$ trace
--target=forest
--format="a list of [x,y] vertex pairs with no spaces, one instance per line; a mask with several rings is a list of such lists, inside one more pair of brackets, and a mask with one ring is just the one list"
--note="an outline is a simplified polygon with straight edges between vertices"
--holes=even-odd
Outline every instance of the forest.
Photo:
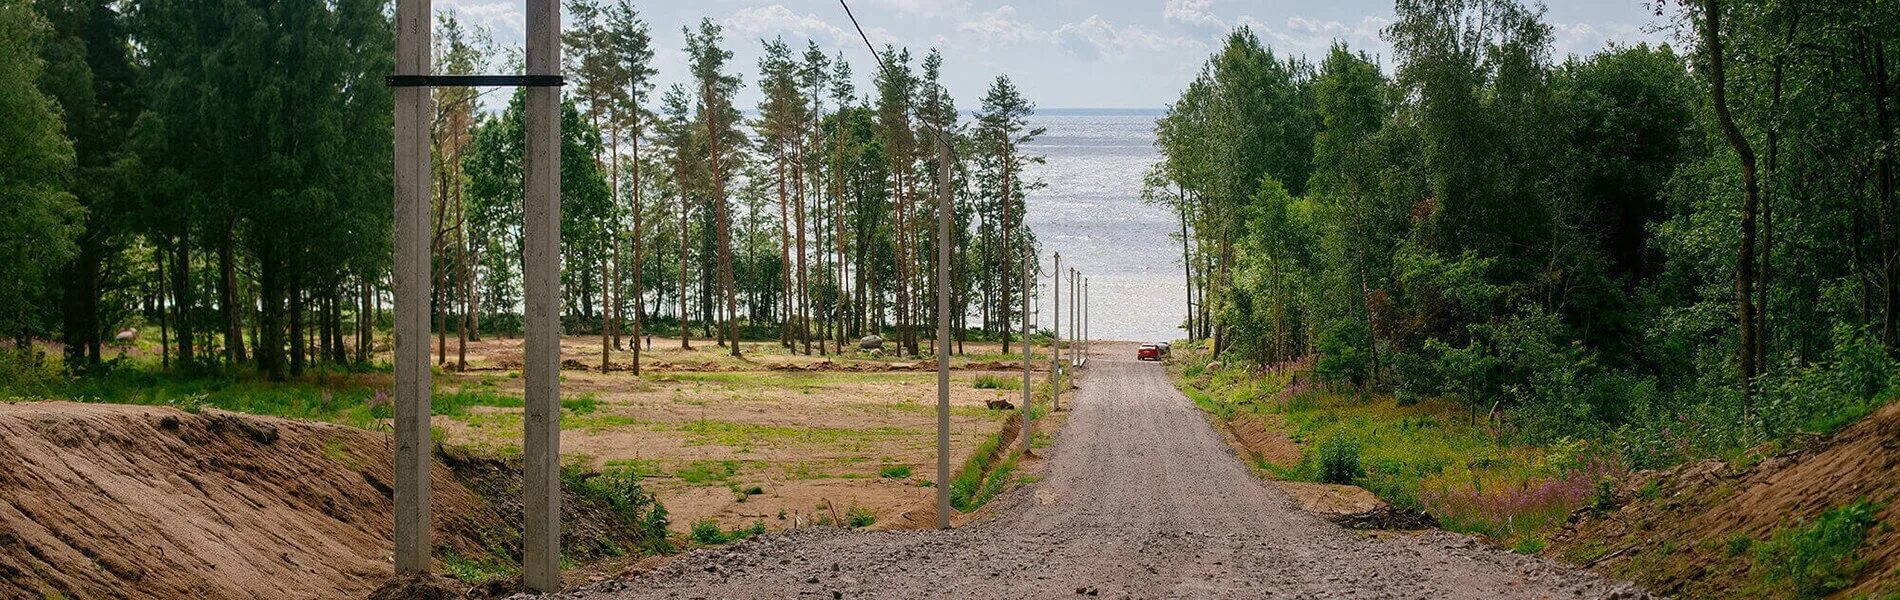
[[1360,393],[1392,393],[1401,405],[1448,398],[1500,439],[1540,445],[1587,439],[1637,469],[1737,453],[1766,441],[1834,430],[1872,411],[1900,389],[1900,204],[1894,184],[1900,12],[1883,2],[1663,2],[1650,4],[1672,43],[1611,45],[1586,56],[1557,57],[1542,8],[1510,0],[1398,0],[1395,20],[1381,32],[1392,53],[1380,58],[1338,43],[1318,62],[1277,54],[1248,29],[1233,31],[1156,125],[1162,159],[1149,173],[1146,197],[1178,213],[1189,298],[1184,327],[1227,361],[1265,366],[1306,365],[1323,384]]
[[[13,383],[57,371],[80,375],[114,368],[114,346],[155,339],[161,369],[199,372],[251,367],[273,381],[296,377],[317,365],[365,368],[384,347],[390,315],[392,98],[381,79],[392,71],[393,30],[386,2],[244,1],[213,12],[174,1],[6,0],[0,3],[0,304],[0,327],[12,343],[0,365]],[[1022,259],[1037,243],[1024,225],[1025,165],[1041,159],[1018,148],[1041,133],[1026,123],[1035,106],[1004,76],[997,77],[967,119],[940,80],[945,56],[886,46],[870,65],[871,85],[862,90],[845,55],[773,40],[730,40],[710,18],[676,33],[651,31],[629,2],[568,1],[561,150],[563,326],[570,335],[600,335],[602,368],[610,350],[631,350],[637,375],[640,340],[659,335],[689,347],[697,335],[740,355],[738,340],[771,339],[799,353],[835,353],[867,334],[887,335],[908,356],[933,346],[937,139],[950,142],[956,245],[952,297],[957,339],[1011,340]],[[522,96],[487,88],[439,88],[432,128],[434,362],[448,370],[465,366],[468,341],[520,334]],[[433,68],[444,75],[520,72],[520,53],[443,11],[434,22]],[[654,47],[681,45],[691,60],[687,82],[655,90]],[[746,80],[729,47],[742,42],[764,45],[754,81]],[[734,104],[738,91],[751,84],[763,98],[752,110]]]

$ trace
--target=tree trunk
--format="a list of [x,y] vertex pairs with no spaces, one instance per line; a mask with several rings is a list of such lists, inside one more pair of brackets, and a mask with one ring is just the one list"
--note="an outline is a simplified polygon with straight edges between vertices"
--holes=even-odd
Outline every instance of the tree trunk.
[[177,319],[175,325],[179,347],[178,357],[181,362],[189,364],[194,359],[194,328],[191,321],[191,308],[194,302],[190,277],[190,246],[189,227],[182,227],[175,247],[176,259],[172,264],[173,274],[173,294],[176,300]]
[[1756,221],[1759,198],[1755,156],[1751,145],[1735,122],[1728,105],[1720,21],[1722,16],[1719,0],[1704,0],[1705,15],[1703,37],[1708,50],[1712,102],[1722,133],[1737,154],[1740,162],[1743,182],[1743,198],[1741,210],[1741,237],[1737,254],[1736,285],[1737,311],[1740,333],[1738,357],[1743,420],[1745,425],[1752,417],[1753,381],[1758,371],[1758,358],[1755,353],[1755,312],[1753,301]]

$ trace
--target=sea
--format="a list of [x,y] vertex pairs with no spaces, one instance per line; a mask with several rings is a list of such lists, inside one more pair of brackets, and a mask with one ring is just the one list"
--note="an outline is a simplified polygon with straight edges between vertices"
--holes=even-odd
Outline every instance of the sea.
[[1038,327],[1047,328],[1054,322],[1049,305],[1053,253],[1061,254],[1064,334],[1067,338],[1069,269],[1078,269],[1090,288],[1089,332],[1094,339],[1136,341],[1174,340],[1183,336],[1186,290],[1182,268],[1179,217],[1168,208],[1142,202],[1143,176],[1161,158],[1154,145],[1154,124],[1163,111],[1143,109],[1041,109],[1030,120],[1031,126],[1047,128],[1046,133],[1023,147],[1025,152],[1044,156],[1046,163],[1026,168],[1025,176],[1043,181],[1047,187],[1029,192],[1027,222],[1043,246],[1036,309]]

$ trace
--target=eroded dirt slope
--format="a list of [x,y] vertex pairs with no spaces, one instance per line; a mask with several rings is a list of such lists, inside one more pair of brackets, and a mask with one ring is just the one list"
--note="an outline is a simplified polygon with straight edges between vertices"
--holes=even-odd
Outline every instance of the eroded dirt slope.
[[1750,468],[1738,469],[1715,459],[1688,464],[1667,471],[1642,474],[1624,483],[1617,494],[1624,502],[1618,510],[1598,515],[1582,513],[1555,538],[1547,553],[1645,583],[1657,591],[1685,597],[1751,598],[1786,591],[1789,583],[1764,584],[1753,552],[1743,550],[1742,538],[1755,543],[1769,538],[1778,530],[1811,521],[1828,509],[1863,501],[1882,506],[1877,520],[1888,525],[1871,527],[1859,553],[1867,562],[1855,584],[1836,595],[1853,598],[1900,592],[1900,498],[1900,403],[1892,403],[1852,426],[1797,451],[1766,459]]
[[[205,411],[197,415],[169,408],[58,402],[0,404],[0,598],[255,598],[284,599],[364,597],[390,575],[392,456],[388,434],[342,426]],[[483,556],[494,548],[518,547],[519,504],[507,497],[519,491],[519,464],[451,452],[439,456],[431,478],[438,555]],[[563,522],[569,554],[584,560],[624,529],[602,526],[605,509],[569,492]]]

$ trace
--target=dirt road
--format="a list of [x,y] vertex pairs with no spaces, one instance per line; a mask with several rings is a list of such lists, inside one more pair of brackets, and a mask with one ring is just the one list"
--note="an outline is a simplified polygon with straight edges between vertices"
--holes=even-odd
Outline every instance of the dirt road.
[[1249,472],[1156,364],[1132,361],[1132,348],[1107,345],[1091,364],[1069,420],[1051,454],[1046,480],[1018,489],[990,506],[996,517],[957,530],[861,533],[808,530],[764,537],[735,546],[697,551],[651,573],[573,593],[570,598],[698,598],[877,597],[1048,598],[1057,596],[1271,598],[1642,598],[1639,589],[1571,567],[1491,548],[1468,538],[1442,533],[1368,538],[1296,510],[1285,495]]

